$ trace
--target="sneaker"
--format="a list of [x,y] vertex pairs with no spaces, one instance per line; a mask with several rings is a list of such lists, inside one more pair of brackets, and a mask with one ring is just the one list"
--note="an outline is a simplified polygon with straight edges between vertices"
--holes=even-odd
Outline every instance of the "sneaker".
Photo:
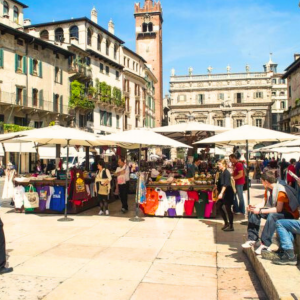
[[99,215],[103,215],[105,213],[101,210],[100,209]]
[[280,257],[283,255],[275,251],[271,251],[268,249],[263,249],[261,252],[261,254],[262,258],[266,260],[270,260],[272,261],[280,259]]
[[13,272],[13,268],[12,267],[8,268],[4,267],[0,269],[0,275],[9,273]]
[[109,215],[109,211],[107,209],[106,211],[106,215],[108,216]]
[[121,211],[122,213],[126,213],[126,209],[122,208]]
[[277,265],[291,265],[296,266],[297,264],[297,255],[293,255],[295,256],[292,258],[290,258],[285,252],[278,260],[274,260],[273,263]]
[[255,250],[256,255],[261,255],[263,249],[264,250],[269,250],[268,247],[262,244]]
[[220,229],[223,230],[224,230],[230,226],[229,222],[228,224],[226,224]]
[[230,226],[224,229],[225,232],[234,231],[234,230],[233,226]]
[[249,248],[250,248],[256,245],[257,241],[253,241],[250,240],[246,241],[243,245],[242,243],[242,248],[246,249]]

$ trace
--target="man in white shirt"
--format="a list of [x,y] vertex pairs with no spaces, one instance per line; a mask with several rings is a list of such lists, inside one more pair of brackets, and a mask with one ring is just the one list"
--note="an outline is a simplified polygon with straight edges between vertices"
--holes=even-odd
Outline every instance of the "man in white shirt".
[[122,207],[121,211],[125,214],[128,210],[128,199],[129,181],[130,179],[129,168],[125,162],[125,158],[119,158],[118,163],[119,166],[116,171],[117,178],[119,189],[119,194],[122,205]]
[[5,267],[6,263],[6,252],[5,241],[5,237],[3,229],[3,225],[4,226],[2,221],[0,217],[0,275],[12,272],[13,270],[13,268],[7,268]]

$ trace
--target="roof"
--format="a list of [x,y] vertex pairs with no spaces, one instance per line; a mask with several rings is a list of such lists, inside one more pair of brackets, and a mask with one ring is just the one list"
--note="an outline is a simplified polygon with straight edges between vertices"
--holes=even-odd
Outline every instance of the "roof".
[[84,21],[89,23],[105,33],[106,34],[111,37],[118,41],[120,44],[124,44],[124,41],[123,41],[96,23],[92,21],[86,17],[81,17],[83,18],[78,18],[65,20],[59,21],[51,22],[36,24],[29,25],[24,27],[25,28],[39,27],[43,27],[51,25],[55,25],[62,24],[70,23],[74,24],[76,22]]
[[8,26],[3,24],[4,23],[0,23],[0,28],[1,34],[9,33],[10,34],[23,39],[26,41],[34,42],[34,43],[43,47],[43,48],[47,48],[52,50],[68,57],[74,55],[73,53],[69,51],[38,38],[35,37],[31,35]]
[[132,50],[123,45],[122,47],[126,50],[132,54],[136,56],[140,59],[145,63],[147,63],[147,61],[141,56]]
[[283,74],[282,78],[285,79],[291,74],[298,69],[299,69],[300,65],[300,58],[299,58],[296,60],[289,66],[287,67],[289,68],[285,69],[286,73]]
[[91,49],[87,49],[86,52],[90,54],[91,56],[95,56],[95,57],[100,59],[104,61],[106,63],[118,69],[123,70],[124,67],[116,62],[110,59]]
[[12,0],[10,1],[14,2],[19,5],[23,7],[24,8],[28,8],[28,6],[16,0]]

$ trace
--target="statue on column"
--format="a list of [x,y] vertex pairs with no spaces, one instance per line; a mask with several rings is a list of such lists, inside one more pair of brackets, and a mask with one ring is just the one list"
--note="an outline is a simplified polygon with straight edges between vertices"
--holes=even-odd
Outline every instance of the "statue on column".
[[171,71],[171,76],[175,76],[175,69],[173,67]]
[[207,69],[208,73],[211,74],[213,70],[213,69],[210,65]]
[[192,76],[193,74],[193,68],[191,66],[188,70],[189,72],[189,76]]

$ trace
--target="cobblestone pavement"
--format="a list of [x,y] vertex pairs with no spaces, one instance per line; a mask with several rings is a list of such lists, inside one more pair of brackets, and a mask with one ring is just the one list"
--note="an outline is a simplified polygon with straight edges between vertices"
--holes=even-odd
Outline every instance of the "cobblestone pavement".
[[[220,229],[222,225],[220,220],[175,219],[147,217],[144,222],[132,223],[127,219],[133,215],[133,199],[131,199],[131,210],[126,216],[119,213],[120,206],[119,202],[110,205],[111,217],[98,217],[96,208],[74,217],[74,222],[65,223],[57,222],[58,216],[15,214],[11,208],[1,207],[0,212],[5,228],[10,266],[14,267],[14,273],[1,276],[0,285],[0,300],[32,299],[59,300],[107,299],[112,300],[182,299],[213,300],[267,299],[246,257],[241,250],[240,244],[245,238],[246,227],[239,224],[241,217],[235,221],[235,232],[224,232]],[[257,202],[263,193],[262,186],[253,186],[252,191],[252,203]]]

